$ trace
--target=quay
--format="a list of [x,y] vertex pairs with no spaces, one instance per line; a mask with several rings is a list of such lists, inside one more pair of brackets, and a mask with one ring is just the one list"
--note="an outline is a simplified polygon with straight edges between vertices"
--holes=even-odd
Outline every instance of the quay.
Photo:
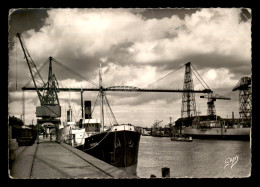
[[139,178],[136,176],[128,173],[118,168],[108,164],[92,156],[67,144],[63,143],[58,143],[50,141],[45,141],[41,140],[41,143],[37,144],[37,140],[32,146],[22,146],[18,147],[13,151],[14,159],[12,165],[9,169],[9,174],[10,178],[15,179],[100,179],[110,179],[135,178]]

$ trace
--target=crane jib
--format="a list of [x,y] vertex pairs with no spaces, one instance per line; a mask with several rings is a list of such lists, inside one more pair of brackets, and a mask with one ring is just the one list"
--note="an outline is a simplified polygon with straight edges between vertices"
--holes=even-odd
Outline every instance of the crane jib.
[[[49,71],[48,80],[47,84],[44,82],[41,75],[29,53],[22,38],[20,33],[15,34],[18,38],[20,42],[26,61],[27,64],[34,84],[34,90],[36,90],[41,106],[37,107],[36,110],[36,116],[38,117],[49,118],[47,117],[56,118],[61,117],[61,109],[57,93],[57,81],[55,76],[52,72],[52,57],[49,58]],[[45,89],[43,90],[39,86],[39,80],[42,84],[40,85],[44,85]],[[46,92],[41,93],[40,91],[46,91]]]

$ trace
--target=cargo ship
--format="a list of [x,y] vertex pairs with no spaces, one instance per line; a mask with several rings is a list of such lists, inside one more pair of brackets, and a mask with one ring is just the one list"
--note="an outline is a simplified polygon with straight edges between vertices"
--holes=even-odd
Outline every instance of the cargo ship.
[[[103,132],[96,133],[88,136],[85,140],[85,144],[75,147],[107,163],[124,170],[129,173],[136,175],[137,164],[138,158],[139,143],[141,134],[135,130],[134,126],[130,124],[123,124],[119,125],[114,125],[110,127],[110,128]],[[84,124],[85,127],[90,124]]]
[[93,156],[114,166],[124,170],[132,174],[136,174],[138,155],[140,136],[141,135],[133,125],[129,124],[116,125],[116,124],[109,127],[104,127],[103,131],[101,127],[100,119],[93,119],[90,113],[91,101],[85,101],[85,115],[84,119],[81,119],[78,124],[72,121],[71,120],[72,109],[67,110],[67,120],[62,129],[60,129],[62,136],[63,141],[68,144]]
[[110,126],[106,126],[102,128],[100,119],[93,119],[91,112],[91,101],[84,101],[85,109],[85,113],[84,118],[80,119],[78,123],[73,122],[71,119],[72,110],[70,108],[67,112],[67,120],[63,127],[60,131],[62,135],[62,141],[97,158],[123,170],[132,174],[136,175],[138,157],[139,143],[141,134],[133,125],[129,124],[114,124]]
[[[129,124],[118,124],[116,119],[113,113],[102,87],[101,66],[100,67],[100,91],[98,95],[100,99],[100,119],[93,119],[92,115],[94,108],[91,111],[91,101],[85,101],[85,115],[84,119],[80,119],[79,124],[79,128],[85,129],[84,144],[79,145],[75,147],[105,162],[121,169],[129,173],[136,175],[137,164],[138,158],[139,145],[141,134],[133,125]],[[104,119],[104,115],[103,104],[106,103],[109,110],[107,110],[110,124],[105,126]],[[83,105],[82,110],[83,112]]]
[[73,146],[78,149],[83,151],[105,162],[128,172],[132,174],[136,175],[138,156],[139,145],[141,133],[137,131],[133,125],[129,124],[118,124],[116,123],[110,126],[102,126],[100,119],[92,119],[90,111],[91,107],[91,101],[85,101],[85,119],[81,119],[79,123],[79,128],[85,131],[84,139],[82,139],[83,143]]
[[251,128],[249,127],[226,127],[222,126],[224,127],[201,128],[185,127],[184,126],[183,133],[184,134],[190,136],[194,137],[192,138],[209,139],[221,139],[240,140],[250,140],[250,134]]
[[227,120],[223,119],[219,116],[213,116],[207,115],[205,116],[198,116],[187,118],[179,118],[176,122],[176,126],[181,127],[182,131],[181,133],[187,136],[191,136],[192,138],[199,139],[219,139],[240,140],[250,140],[251,130],[251,126],[233,122],[229,122],[233,120]]

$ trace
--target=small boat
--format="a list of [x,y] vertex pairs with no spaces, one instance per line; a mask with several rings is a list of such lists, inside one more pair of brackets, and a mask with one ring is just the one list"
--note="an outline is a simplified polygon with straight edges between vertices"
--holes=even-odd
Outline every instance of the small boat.
[[191,136],[184,135],[182,132],[182,126],[180,126],[180,128],[179,133],[173,134],[172,138],[171,136],[171,141],[181,141],[192,142],[193,140]]
[[171,137],[171,141],[181,141],[192,142],[193,140],[191,136],[184,136],[181,134],[176,134]]

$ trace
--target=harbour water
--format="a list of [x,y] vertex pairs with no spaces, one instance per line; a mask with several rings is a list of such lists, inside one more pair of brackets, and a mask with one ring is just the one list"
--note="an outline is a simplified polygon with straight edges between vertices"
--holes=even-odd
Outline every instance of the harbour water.
[[149,178],[152,174],[159,178],[163,177],[162,176],[161,168],[166,167],[170,168],[170,178],[239,178],[250,177],[251,173],[251,148],[250,141],[220,140],[205,140],[195,139],[191,142],[187,142],[171,141],[169,137],[163,137],[141,136],[139,147],[139,151],[137,169],[137,176],[141,178]]

